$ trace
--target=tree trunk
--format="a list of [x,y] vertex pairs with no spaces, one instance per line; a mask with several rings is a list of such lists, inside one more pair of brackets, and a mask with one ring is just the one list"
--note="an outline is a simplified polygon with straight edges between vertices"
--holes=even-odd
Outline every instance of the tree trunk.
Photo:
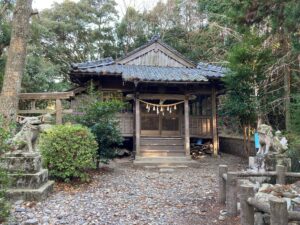
[[17,113],[19,100],[18,95],[20,93],[22,77],[24,70],[25,64],[27,43],[29,32],[29,20],[32,13],[32,0],[17,0],[13,15],[12,30],[10,45],[6,64],[3,84],[2,91],[0,98],[0,113],[3,114],[6,119],[15,119]]
[[246,125],[243,125],[243,145],[244,151],[248,156],[247,151],[247,129]]
[[291,116],[290,107],[290,94],[291,90],[290,89],[290,68],[288,68],[286,72],[284,74],[284,94],[285,112],[285,127],[287,131],[290,131]]

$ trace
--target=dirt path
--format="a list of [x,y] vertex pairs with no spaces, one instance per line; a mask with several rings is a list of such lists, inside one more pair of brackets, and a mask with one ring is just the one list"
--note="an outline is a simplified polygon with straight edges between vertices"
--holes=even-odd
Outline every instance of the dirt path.
[[232,225],[239,224],[238,218],[219,220],[220,211],[225,207],[217,203],[217,188],[218,182],[217,178],[218,164],[225,164],[229,165],[229,169],[233,169],[237,170],[245,167],[245,162],[239,158],[227,155],[223,155],[221,158],[213,158],[209,156],[199,160],[199,166],[196,168],[185,168],[159,172],[159,169],[148,169],[136,168],[127,160],[117,160],[108,167],[102,169],[94,175],[93,183],[82,185],[76,188],[66,186],[58,185],[54,194],[49,197],[46,201],[39,203],[24,203],[20,202],[13,206],[11,224],[19,224],[29,219],[36,220],[41,224],[118,224],[122,225],[129,224],[172,224],[189,225],[196,224],[211,225],[209,224]]

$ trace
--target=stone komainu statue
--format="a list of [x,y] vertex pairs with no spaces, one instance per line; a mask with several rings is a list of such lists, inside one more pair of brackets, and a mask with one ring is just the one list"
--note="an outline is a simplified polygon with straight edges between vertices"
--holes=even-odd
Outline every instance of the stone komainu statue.
[[283,154],[287,151],[288,147],[287,138],[283,137],[280,131],[276,131],[274,137],[273,133],[273,130],[271,126],[264,124],[262,124],[258,126],[258,130],[260,147],[258,153],[257,151],[257,155],[264,155],[269,154],[270,151],[275,154]]
[[22,125],[21,129],[9,142],[13,150],[18,150],[32,152],[36,150],[36,144],[39,133],[44,131],[50,127],[52,125],[46,124],[42,124],[46,121],[50,121],[51,116],[50,114],[46,114],[46,115],[34,117],[28,117],[18,116],[16,121]]

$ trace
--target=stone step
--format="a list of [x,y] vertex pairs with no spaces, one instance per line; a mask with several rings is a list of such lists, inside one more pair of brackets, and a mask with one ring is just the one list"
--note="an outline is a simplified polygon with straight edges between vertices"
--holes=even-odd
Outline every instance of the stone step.
[[33,189],[41,187],[42,185],[48,181],[48,170],[46,169],[42,169],[42,170],[34,174],[19,173],[13,174],[9,174],[10,182],[9,188],[14,189],[22,189],[20,188],[29,189]]
[[162,167],[169,166],[191,166],[198,165],[198,162],[190,159],[184,156],[178,157],[172,157],[168,156],[170,157],[136,157],[135,161],[133,163],[138,166],[158,166]]
[[7,194],[7,198],[12,202],[19,200],[30,201],[40,201],[46,199],[49,194],[53,191],[54,181],[47,181],[46,183],[39,188],[37,189],[8,189],[6,193]]

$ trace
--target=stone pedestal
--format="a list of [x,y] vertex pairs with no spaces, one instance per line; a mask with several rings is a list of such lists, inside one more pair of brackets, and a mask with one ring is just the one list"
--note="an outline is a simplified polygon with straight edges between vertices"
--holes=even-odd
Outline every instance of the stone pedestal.
[[291,170],[291,159],[281,155],[273,154],[269,154],[267,155],[258,155],[253,157],[249,157],[249,166],[250,170],[263,172],[266,171],[275,171],[276,169],[276,165],[283,165],[287,168],[287,172]]
[[21,151],[16,151],[14,152],[6,153],[2,162],[1,163],[1,167],[7,169],[9,174],[10,182],[7,193],[8,197],[11,201],[21,200],[30,201],[39,201],[45,199],[48,195],[53,189],[54,181],[48,181],[48,170],[42,168],[41,157],[39,153],[37,152],[30,153]]

